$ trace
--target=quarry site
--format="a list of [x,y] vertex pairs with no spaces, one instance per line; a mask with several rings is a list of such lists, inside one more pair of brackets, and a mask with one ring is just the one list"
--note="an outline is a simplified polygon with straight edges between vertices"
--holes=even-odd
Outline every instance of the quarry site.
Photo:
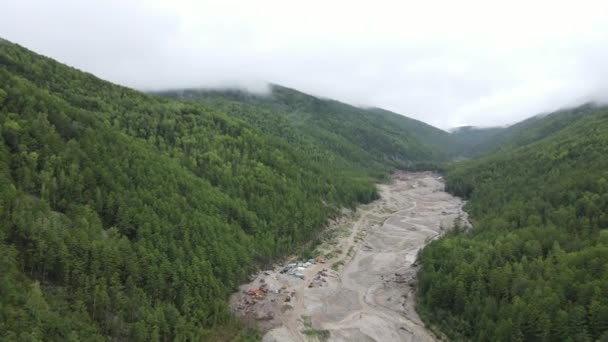
[[292,260],[267,271],[260,272],[250,283],[242,285],[239,292],[232,296],[231,305],[235,313],[248,324],[256,326],[264,332],[264,341],[432,341],[437,339],[424,325],[415,310],[416,260],[419,250],[430,241],[439,237],[454,225],[456,219],[467,225],[466,213],[462,211],[463,201],[445,192],[442,177],[432,172],[411,173],[401,172],[395,174],[390,183],[378,185],[381,198],[344,215],[332,223],[329,228],[333,236],[316,249],[319,256],[310,260]]

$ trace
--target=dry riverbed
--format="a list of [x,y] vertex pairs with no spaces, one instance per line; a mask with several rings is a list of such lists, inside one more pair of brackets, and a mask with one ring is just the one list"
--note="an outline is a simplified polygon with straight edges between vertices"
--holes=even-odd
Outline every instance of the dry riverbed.
[[424,326],[415,310],[415,279],[417,270],[416,259],[418,252],[427,243],[453,226],[454,220],[460,217],[466,222],[466,214],[462,210],[463,201],[445,192],[441,176],[428,172],[407,173],[401,172],[394,175],[390,184],[378,185],[381,198],[341,217],[330,225],[333,238],[322,244],[317,251],[318,257],[310,262],[293,260],[272,270],[261,272],[251,282],[240,287],[240,291],[231,297],[231,305],[235,313],[247,323],[257,326],[265,332],[264,341],[432,341],[437,338]]

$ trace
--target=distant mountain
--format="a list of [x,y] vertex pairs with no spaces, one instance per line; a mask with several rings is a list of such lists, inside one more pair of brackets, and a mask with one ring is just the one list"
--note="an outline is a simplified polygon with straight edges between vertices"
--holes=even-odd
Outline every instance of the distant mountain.
[[418,120],[410,118],[406,116],[382,109],[378,108],[370,108],[369,111],[380,115],[389,125],[393,125],[407,132],[415,137],[424,144],[434,150],[439,155],[441,159],[450,159],[459,151],[455,145],[455,141],[451,135],[447,132]]
[[499,127],[494,127],[482,128],[471,126],[463,126],[452,129],[450,133],[457,150],[456,155],[464,157],[472,157],[481,155],[490,151],[492,148],[493,141],[496,137],[496,135],[501,133],[505,128]]
[[455,127],[449,130],[449,133],[453,135],[453,136],[460,135],[468,134],[471,135],[482,134],[482,135],[486,132],[498,131],[506,127],[487,127],[467,126],[461,126],[459,127]]
[[378,108],[359,108],[336,101],[316,97],[288,88],[271,84],[269,94],[261,95],[239,90],[211,90],[187,89],[158,92],[154,94],[184,101],[198,103],[211,108],[220,108],[235,117],[242,119],[268,133],[293,141],[297,135],[299,142],[306,141],[332,154],[334,158],[341,158],[350,163],[356,164],[359,168],[375,170],[379,166],[387,164],[402,168],[407,168],[422,162],[443,162],[450,158],[450,135],[446,132],[416,120]]
[[485,128],[466,126],[453,129],[449,133],[417,120],[379,108],[359,108],[336,101],[316,97],[288,88],[271,84],[269,94],[256,94],[241,90],[231,89],[221,90],[187,89],[160,91],[153,94],[174,99],[201,104],[209,108],[221,109],[228,114],[243,120],[272,135],[286,139],[293,144],[295,140],[304,141],[330,153],[332,157],[372,172],[387,164],[403,168],[419,164],[442,163],[453,159],[478,157],[501,149],[520,146],[539,140],[554,133],[602,107],[590,104],[545,115],[536,116],[510,126]]
[[460,151],[456,154],[459,154],[470,157],[478,157],[498,150],[527,145],[556,133],[583,118],[599,111],[603,111],[608,107],[598,105],[593,103],[589,103],[577,107],[560,110],[555,112],[537,115],[512,125],[505,127],[478,128],[470,126],[460,127],[452,130],[451,133],[455,141],[459,145]]
[[608,107],[598,105],[593,103],[589,103],[577,107],[560,110],[552,113],[534,116],[506,128],[494,137],[491,142],[491,149],[523,146],[553,135],[566,128],[587,117],[601,112],[605,112]]

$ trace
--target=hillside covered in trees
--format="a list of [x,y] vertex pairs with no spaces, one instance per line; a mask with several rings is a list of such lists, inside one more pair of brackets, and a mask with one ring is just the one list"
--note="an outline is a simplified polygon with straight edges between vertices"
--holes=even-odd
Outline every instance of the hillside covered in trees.
[[451,131],[452,142],[457,147],[454,156],[473,157],[478,157],[501,150],[505,150],[530,144],[556,133],[561,130],[592,114],[603,107],[593,103],[589,103],[584,105],[572,108],[568,108],[546,114],[537,115],[509,126],[503,127],[494,127],[480,128],[468,126],[460,127]]
[[[469,200],[467,207],[476,228],[459,231],[431,243],[421,254],[422,268],[419,278],[419,310],[424,319],[456,340],[518,341],[523,340],[608,341],[608,178],[608,108],[589,105],[532,118],[507,128],[462,129],[450,134],[415,120],[378,108],[360,108],[273,85],[269,94],[258,95],[236,90],[215,91],[183,90],[147,94],[115,85],[0,39],[0,340],[133,340],[138,341],[247,339],[247,333],[234,321],[225,302],[228,295],[255,269],[314,244],[318,231],[342,209],[378,198],[374,184],[396,169],[433,169],[446,166],[447,190]],[[478,159],[448,164],[450,160],[482,156]]]
[[[391,126],[397,123],[406,126],[406,119],[390,113],[388,123],[377,115],[331,101],[322,100],[280,87],[281,100],[276,103],[235,103],[221,98],[202,104],[190,104],[145,94],[107,82],[5,41],[0,41],[0,294],[0,335],[7,340],[179,340],[230,339],[241,333],[227,310],[226,297],[251,271],[297,249],[314,239],[329,217],[335,216],[341,208],[371,201],[377,196],[373,183],[397,168],[405,168],[421,161],[445,160],[439,149]],[[337,113],[329,123],[314,115]],[[268,120],[269,124],[256,124],[256,120]]]
[[353,167],[369,171],[382,170],[387,163],[402,168],[411,168],[432,163],[446,162],[452,155],[453,140],[449,133],[419,121],[388,111],[376,108],[360,108],[332,100],[322,99],[288,88],[276,85],[270,85],[269,94],[256,94],[241,90],[208,90],[188,89],[158,92],[159,95],[184,101],[199,103],[210,108],[220,108],[227,113],[251,124],[270,134],[287,140],[292,144],[312,145],[317,150],[323,150],[334,159],[344,159]]
[[608,108],[588,105],[527,120],[511,129],[510,138],[504,142],[501,151],[476,160],[456,163],[447,172],[447,190],[469,200],[466,208],[473,220],[474,229],[456,232],[427,246],[421,256],[423,267],[419,275],[419,312],[431,323],[456,340],[495,341],[608,341],[608,208]]

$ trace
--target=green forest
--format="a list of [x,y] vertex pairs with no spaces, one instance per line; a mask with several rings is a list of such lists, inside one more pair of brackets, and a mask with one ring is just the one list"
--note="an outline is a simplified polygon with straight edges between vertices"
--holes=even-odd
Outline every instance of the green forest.
[[91,341],[124,340],[142,341],[257,340],[258,332],[245,329],[228,310],[227,298],[252,273],[282,258],[310,250],[328,221],[342,210],[378,199],[375,183],[386,181],[394,170],[431,170],[445,173],[447,191],[463,198],[474,228],[457,227],[442,239],[433,241],[420,254],[417,310],[428,325],[451,340],[496,341],[608,341],[608,132],[608,108],[590,104],[524,120],[509,127],[480,128],[466,127],[449,133],[413,119],[378,108],[361,108],[272,84],[264,95],[240,90],[209,90],[185,89],[146,93],[116,85],[0,39],[0,341]]
[[291,144],[314,146],[314,150],[325,150],[333,160],[345,159],[349,163],[348,167],[360,169],[382,177],[385,173],[385,164],[394,165],[400,169],[415,168],[421,165],[432,164],[437,165],[448,160],[455,151],[449,150],[450,146],[454,146],[452,137],[446,132],[424,123],[395,113],[375,108],[359,108],[336,101],[320,99],[279,85],[270,85],[269,94],[253,94],[245,91],[233,90],[207,90],[187,89],[159,92],[155,94],[184,101],[198,103],[209,108],[221,109],[232,116],[239,118],[267,133],[285,139]]
[[434,242],[425,248],[421,256],[423,267],[419,275],[418,310],[424,318],[454,340],[497,341],[608,341],[608,213],[608,108],[588,105],[571,110],[558,112],[542,119],[535,118],[511,130],[515,132],[501,151],[477,160],[456,163],[447,169],[447,190],[469,200],[465,208],[471,216],[474,228],[469,230],[458,229],[445,238]]
[[[366,137],[383,143],[365,144],[355,125],[345,126],[336,134],[310,125],[304,132],[280,121],[255,125],[248,123],[271,110],[261,105],[215,100],[212,105],[190,104],[146,94],[112,84],[3,40],[0,44],[0,225],[1,281],[0,332],[7,340],[90,340],[121,339],[152,341],[216,339],[237,339],[243,333],[228,311],[226,297],[254,270],[306,245],[342,207],[350,207],[376,199],[375,183],[397,168],[405,168],[420,160],[437,160],[418,139],[382,135],[382,130],[366,131]],[[292,92],[295,98],[284,101],[300,107],[312,102],[326,109],[324,116],[348,118],[354,108]]]

